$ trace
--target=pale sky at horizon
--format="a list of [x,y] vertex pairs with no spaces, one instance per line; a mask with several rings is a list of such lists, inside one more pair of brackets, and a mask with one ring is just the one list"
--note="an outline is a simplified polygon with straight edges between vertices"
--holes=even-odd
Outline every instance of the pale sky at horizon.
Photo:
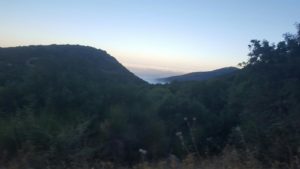
[[24,1],[16,0],[0,0],[0,47],[46,44],[77,44],[91,46],[105,50],[134,72],[139,69],[159,70],[167,72],[186,72],[210,70],[228,66],[236,66],[239,62],[247,60],[248,46],[250,39],[266,39],[272,42],[277,42],[282,39],[282,34],[288,32],[295,32],[295,23],[300,21],[300,0],[228,0],[224,1],[210,0],[151,0],[97,0],[28,0]]

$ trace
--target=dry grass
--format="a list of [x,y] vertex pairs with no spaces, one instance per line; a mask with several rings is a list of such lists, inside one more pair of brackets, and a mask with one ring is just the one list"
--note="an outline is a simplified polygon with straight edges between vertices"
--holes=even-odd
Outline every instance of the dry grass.
[[232,151],[226,150],[222,155],[208,158],[203,158],[199,159],[192,155],[188,155],[183,161],[179,162],[175,160],[173,161],[163,161],[156,164],[150,164],[146,163],[142,165],[140,165],[135,169],[263,169],[262,165],[256,160],[253,158],[245,160],[242,161],[236,151]]
[[[234,149],[226,148],[221,155],[208,158],[197,158],[193,155],[189,155],[183,160],[178,160],[175,156],[168,158],[169,159],[153,163],[145,162],[138,164],[130,168],[117,166],[111,163],[107,162],[96,162],[92,165],[87,163],[83,161],[78,161],[73,164],[66,166],[68,165],[61,164],[57,166],[51,166],[47,164],[44,165],[43,169],[267,169],[300,169],[300,163],[299,159],[295,158],[295,161],[290,164],[283,165],[279,163],[274,162],[272,167],[263,167],[263,165],[251,155],[244,155],[243,157]],[[29,153],[21,158],[19,156],[18,160],[11,161],[6,167],[0,165],[0,169],[29,169],[42,168],[40,167],[35,167],[31,165],[28,159]]]

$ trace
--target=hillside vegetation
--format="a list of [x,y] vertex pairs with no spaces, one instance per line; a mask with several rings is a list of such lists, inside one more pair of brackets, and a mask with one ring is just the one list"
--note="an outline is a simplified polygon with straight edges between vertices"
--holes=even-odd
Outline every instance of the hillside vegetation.
[[252,40],[250,44],[249,60],[241,64],[243,68],[230,75],[199,82],[176,82],[165,85],[150,85],[141,80],[128,71],[114,59],[103,51],[88,47],[64,45],[18,47],[12,48],[0,48],[0,165],[12,168],[78,168],[113,168],[117,166],[136,166],[133,168],[227,168],[299,168],[300,145],[300,24],[296,34],[286,34],[284,40],[276,44],[271,44],[267,41]]
[[240,69],[233,67],[226,67],[224,68],[223,68],[215,70],[204,72],[194,72],[186,74],[175,76],[174,76],[163,78],[158,79],[158,81],[166,83],[174,82],[187,81],[200,81],[207,80],[220,77],[221,76],[223,76],[234,73],[235,72]]

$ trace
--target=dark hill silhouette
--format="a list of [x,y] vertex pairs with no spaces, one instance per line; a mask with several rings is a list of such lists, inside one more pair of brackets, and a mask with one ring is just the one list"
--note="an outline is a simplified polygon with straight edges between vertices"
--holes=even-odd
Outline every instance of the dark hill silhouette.
[[61,78],[69,79],[76,78],[82,78],[82,80],[89,80],[98,81],[102,83],[111,82],[140,84],[145,82],[130,72],[113,57],[104,51],[90,47],[77,45],[50,45],[48,46],[30,46],[20,47],[0,48],[0,67],[1,71],[0,78],[1,79],[0,84],[11,83],[18,81],[24,81],[26,77],[31,76],[49,77],[48,82],[58,80]]
[[181,81],[199,81],[206,80],[217,77],[225,75],[230,74],[240,69],[236,68],[237,67],[226,67],[224,68],[223,68],[211,71],[203,72],[194,72],[182,75],[177,76],[173,76],[164,78],[157,79],[162,82],[166,82]]
[[0,84],[1,88],[0,101],[0,115],[3,113],[13,112],[25,106],[31,107],[39,112],[44,111],[60,114],[60,117],[65,116],[69,113],[74,115],[74,111],[91,114],[98,113],[100,109],[104,109],[104,105],[109,105],[107,102],[118,100],[120,93],[125,86],[139,86],[147,83],[140,79],[124,67],[114,58],[102,50],[84,46],[74,45],[51,45],[47,46],[34,46],[1,48],[0,51]]

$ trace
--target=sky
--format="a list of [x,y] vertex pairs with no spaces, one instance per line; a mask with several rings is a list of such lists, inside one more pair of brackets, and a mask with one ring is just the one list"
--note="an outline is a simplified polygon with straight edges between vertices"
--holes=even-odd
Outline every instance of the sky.
[[58,44],[77,44],[89,46],[105,50],[130,70],[145,79],[157,78],[162,77],[196,71],[206,71],[229,66],[234,66],[247,59],[249,40],[254,39],[266,39],[273,43],[282,40],[282,34],[288,32],[295,32],[295,23],[300,21],[300,0],[113,0],[9,0],[0,0],[0,47]]

